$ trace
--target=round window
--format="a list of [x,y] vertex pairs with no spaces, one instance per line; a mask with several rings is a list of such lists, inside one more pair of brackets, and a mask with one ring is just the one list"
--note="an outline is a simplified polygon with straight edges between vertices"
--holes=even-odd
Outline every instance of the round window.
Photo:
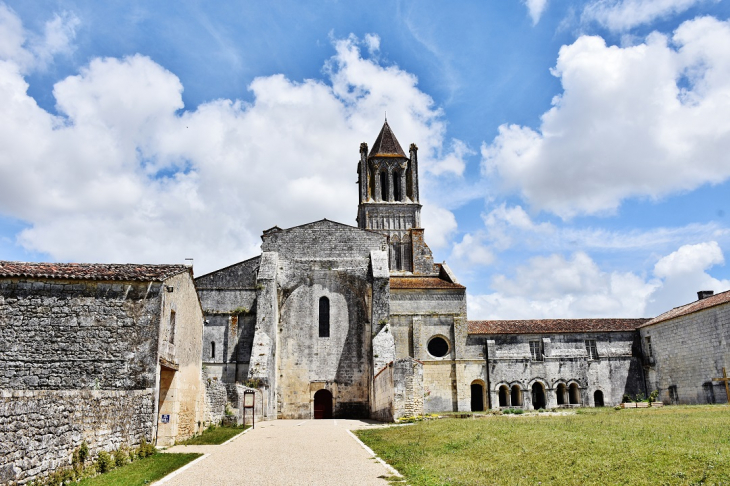
[[428,343],[427,349],[430,354],[435,357],[442,357],[446,355],[449,351],[449,344],[443,337],[437,336],[431,339]]

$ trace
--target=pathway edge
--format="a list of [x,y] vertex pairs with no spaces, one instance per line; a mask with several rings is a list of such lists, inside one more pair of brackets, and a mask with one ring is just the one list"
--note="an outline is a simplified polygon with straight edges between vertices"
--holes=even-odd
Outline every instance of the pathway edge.
[[404,476],[392,466],[375,454],[375,452],[360,440],[351,430],[347,429],[348,434],[362,447],[373,457],[380,463],[390,472],[394,475],[401,478]]
[[180,473],[191,467],[195,464],[205,459],[211,455],[211,453],[207,453],[192,461],[180,468],[172,472],[166,476],[157,481],[153,482],[152,485],[159,485],[164,483],[168,481]]

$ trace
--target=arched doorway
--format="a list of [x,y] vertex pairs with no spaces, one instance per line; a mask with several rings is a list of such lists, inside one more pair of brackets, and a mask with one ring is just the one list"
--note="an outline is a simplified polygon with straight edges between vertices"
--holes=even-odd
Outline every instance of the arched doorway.
[[480,382],[476,381],[471,384],[471,411],[473,412],[484,411],[484,387]]
[[502,385],[499,389],[499,406],[502,407],[508,407],[509,405],[509,389],[506,385]]
[[315,393],[314,398],[314,419],[332,419],[332,407],[333,397],[330,391],[322,389]]
[[535,382],[532,387],[532,403],[534,409],[542,409],[546,408],[546,403],[545,390],[543,386],[540,382]]
[[566,387],[564,383],[559,383],[557,386],[556,393],[557,403],[560,407],[560,405],[565,405],[566,403]]
[[597,407],[603,407],[604,405],[604,399],[602,390],[598,390],[594,392],[594,406]]
[[512,386],[511,391],[511,402],[512,406],[521,406],[523,405],[522,400],[522,391],[520,388],[520,386],[516,384]]
[[569,400],[571,405],[579,405],[580,403],[580,391],[578,386],[576,383],[572,383],[569,387]]

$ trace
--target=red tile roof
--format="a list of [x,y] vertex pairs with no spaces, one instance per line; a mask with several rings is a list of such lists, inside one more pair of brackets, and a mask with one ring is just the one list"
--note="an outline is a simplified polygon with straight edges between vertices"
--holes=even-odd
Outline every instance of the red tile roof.
[[0,277],[17,277],[90,280],[99,280],[106,281],[110,280],[127,281],[161,281],[184,272],[192,272],[192,267],[184,265],[121,264],[56,263],[40,263],[5,261],[0,261]]
[[390,286],[391,290],[396,289],[465,289],[465,287],[459,284],[450,282],[437,277],[390,277]]
[[685,305],[677,307],[656,317],[641,325],[640,327],[644,327],[696,312],[718,305],[730,302],[730,291],[725,291]]
[[468,321],[468,334],[540,334],[557,333],[590,332],[632,331],[642,324],[648,321],[648,319],[619,319],[609,318],[597,319],[553,319],[531,320],[500,320]]
[[388,124],[386,120],[370,152],[369,157],[382,156],[395,156],[407,158],[397,139]]

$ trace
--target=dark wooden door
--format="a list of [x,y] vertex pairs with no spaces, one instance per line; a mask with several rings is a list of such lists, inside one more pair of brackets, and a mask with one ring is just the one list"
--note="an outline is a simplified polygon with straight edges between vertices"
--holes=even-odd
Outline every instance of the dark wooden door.
[[332,394],[327,390],[322,389],[316,392],[314,396],[314,419],[332,419]]

